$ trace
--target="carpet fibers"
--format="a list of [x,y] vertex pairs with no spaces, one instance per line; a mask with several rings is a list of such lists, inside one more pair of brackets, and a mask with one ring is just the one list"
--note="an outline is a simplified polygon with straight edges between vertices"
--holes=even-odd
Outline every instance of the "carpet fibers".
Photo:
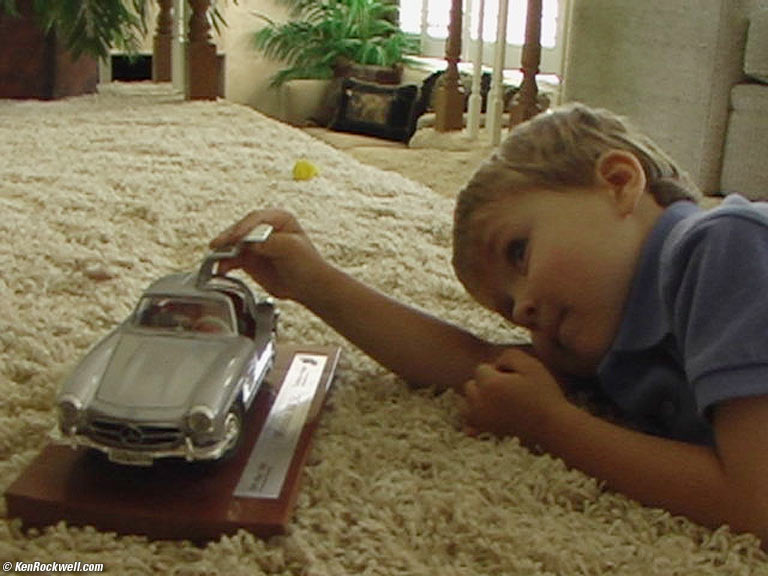
[[[524,337],[476,307],[463,292],[449,269],[452,199],[396,174],[367,166],[303,133],[229,102],[184,103],[165,86],[116,85],[96,95],[55,102],[0,101],[0,436],[0,489],[6,489],[45,444],[55,421],[53,403],[60,381],[92,343],[128,314],[143,288],[157,276],[196,265],[205,254],[208,239],[250,209],[276,204],[296,212],[323,254],[351,273],[390,294],[497,340],[520,340]],[[469,438],[461,432],[455,395],[413,391],[296,304],[281,302],[281,339],[287,342],[341,345],[344,350],[335,385],[318,427],[289,534],[264,541],[244,532],[196,546],[188,542],[156,541],[60,525],[27,533],[0,508],[0,562],[101,562],[108,574],[432,575],[677,574],[681,575],[768,574],[768,561],[754,538],[722,529],[711,531],[605,490],[594,479],[565,467],[558,459],[524,450],[515,439]],[[294,182],[290,170],[299,157],[317,164],[320,175],[308,181]]]

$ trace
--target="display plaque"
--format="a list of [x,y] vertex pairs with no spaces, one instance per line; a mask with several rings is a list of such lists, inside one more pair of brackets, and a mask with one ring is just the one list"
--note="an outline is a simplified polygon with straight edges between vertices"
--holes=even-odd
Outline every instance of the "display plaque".
[[[76,526],[91,525],[102,531],[144,535],[153,539],[185,539],[202,542],[244,529],[262,537],[284,532],[290,519],[299,489],[299,482],[319,413],[333,379],[340,354],[339,347],[278,345],[275,364],[245,417],[243,442],[237,453],[226,462],[192,463],[181,460],[158,460],[151,468],[112,464],[105,456],[95,451],[55,444],[48,444],[5,492],[8,516],[21,518],[24,528],[41,527],[63,521]],[[266,466],[275,471],[265,491],[254,490],[254,471]]]

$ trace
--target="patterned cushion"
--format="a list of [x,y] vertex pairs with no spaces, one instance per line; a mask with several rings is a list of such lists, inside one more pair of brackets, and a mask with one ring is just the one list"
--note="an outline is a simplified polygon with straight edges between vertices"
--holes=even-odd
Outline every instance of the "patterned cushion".
[[412,136],[415,126],[414,104],[418,95],[417,85],[409,84],[398,86],[391,86],[365,82],[352,78],[345,78],[342,84],[338,111],[330,127],[334,130],[365,134],[393,140],[406,141]]

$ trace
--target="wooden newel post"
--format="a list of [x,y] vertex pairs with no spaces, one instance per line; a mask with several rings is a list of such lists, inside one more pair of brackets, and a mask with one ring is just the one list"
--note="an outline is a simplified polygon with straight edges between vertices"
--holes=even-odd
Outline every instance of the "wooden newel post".
[[218,93],[217,48],[211,41],[208,13],[210,6],[210,0],[188,0],[192,10],[189,23],[186,64],[187,68],[186,95],[187,100],[216,100]]
[[156,31],[153,42],[152,73],[152,78],[154,82],[167,82],[171,81],[171,57],[172,35],[172,18],[171,14],[172,6],[172,0],[156,0],[159,7],[156,26]]
[[458,64],[460,60],[462,24],[462,0],[452,0],[448,33],[448,38],[446,44],[446,54],[447,68],[438,85],[435,96],[435,130],[441,132],[463,129],[464,91],[459,79]]
[[538,103],[538,90],[536,81],[541,59],[541,34],[542,0],[528,0],[526,21],[525,40],[521,57],[523,79],[520,89],[510,109],[510,128],[531,118],[542,111]]

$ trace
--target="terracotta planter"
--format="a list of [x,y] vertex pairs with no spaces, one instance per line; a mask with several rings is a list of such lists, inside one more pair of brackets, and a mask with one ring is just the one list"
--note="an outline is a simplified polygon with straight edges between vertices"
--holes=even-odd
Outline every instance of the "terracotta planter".
[[51,99],[95,92],[98,82],[98,64],[95,58],[82,55],[75,61],[56,39],[53,33],[44,36],[37,23],[31,9],[32,0],[23,0],[18,3],[21,17],[14,17],[0,13],[0,98],[41,99]]

